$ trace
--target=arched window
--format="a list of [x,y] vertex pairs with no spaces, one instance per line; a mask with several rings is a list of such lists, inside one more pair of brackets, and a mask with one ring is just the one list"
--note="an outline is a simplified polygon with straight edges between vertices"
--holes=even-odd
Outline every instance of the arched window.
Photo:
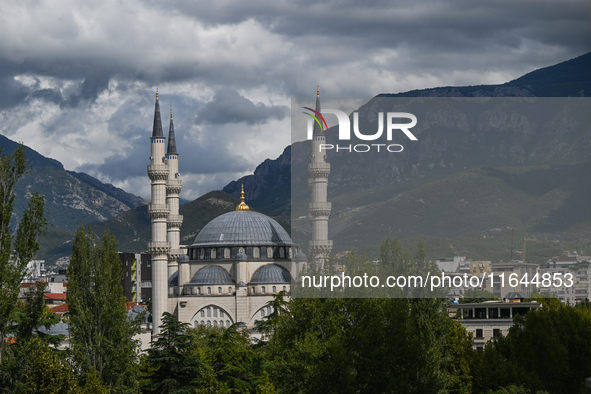
[[239,248],[239,253],[245,253],[245,249],[242,247]]
[[292,247],[288,248],[288,254],[290,259],[294,258],[292,256],[292,248],[290,248]]
[[286,291],[287,290],[285,285],[284,287],[283,285],[283,291]]
[[265,308],[261,309],[261,317],[265,317],[265,309],[263,309]]
[[265,293],[266,291],[266,290],[265,286],[262,286],[262,293]]
[[279,248],[280,258],[285,258],[284,248],[282,247]]
[[203,248],[201,248],[200,251],[200,259],[203,260],[204,258],[205,253],[205,249]]
[[259,248],[258,247],[254,247],[256,248],[253,248],[253,257],[256,258],[260,258]]
[[232,287],[228,287],[228,293],[230,293],[231,295],[232,291]]
[[220,309],[219,312],[219,317],[223,318],[224,316],[224,311]]
[[213,248],[211,250],[211,259],[215,259],[216,257],[216,250],[217,249]]
[[229,320],[226,320],[226,327],[230,327],[230,325],[231,325]]
[[211,287],[208,287],[207,290],[207,294],[211,294]]
[[252,294],[255,294],[256,292],[256,287],[254,286],[252,286],[251,291],[252,289]]
[[222,292],[222,287],[218,287],[218,294],[221,294]]
[[197,327],[199,323],[197,322],[199,321],[194,321],[194,327]]
[[209,306],[207,309],[207,317],[211,317],[211,309]]
[[201,321],[201,325],[205,325],[205,323],[202,319]]
[[201,295],[201,288],[199,287],[196,289],[198,290],[198,294]]
[[273,248],[271,247],[267,247],[267,258],[273,258]]
[[205,317],[205,310],[201,310],[200,315],[201,317]]
[[209,326],[210,328],[211,324],[211,321],[208,320],[207,322],[207,326]]
[[216,327],[218,326],[217,321],[214,320],[213,322],[213,326]]
[[224,251],[224,258],[228,259],[229,257],[230,259],[230,250],[229,248],[225,248]]
[[216,312],[218,312],[217,308],[213,308],[213,317],[218,317],[218,313]]
[[272,288],[272,292],[275,293],[276,293],[276,286],[273,286]]

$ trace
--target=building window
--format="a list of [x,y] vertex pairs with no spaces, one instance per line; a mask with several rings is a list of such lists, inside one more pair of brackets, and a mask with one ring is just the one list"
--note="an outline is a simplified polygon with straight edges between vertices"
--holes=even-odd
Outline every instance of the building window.
[[202,260],[204,259],[205,251],[202,247],[200,250],[200,257],[198,257]]
[[483,329],[476,329],[476,335],[475,333],[476,338],[483,338]]
[[151,267],[151,260],[147,260],[146,265],[147,267]]
[[211,287],[208,287],[207,290],[207,294],[211,294]]
[[229,248],[225,248],[224,251],[224,258],[229,259],[230,257],[230,250]]
[[202,319],[201,321],[201,325],[205,325],[205,323]]
[[222,292],[222,287],[218,287],[218,294],[221,294]]
[[292,248],[290,248],[292,247],[288,248],[288,254],[290,259],[294,258],[292,256]]
[[213,326],[216,327],[218,326],[217,321],[214,320],[213,322]]
[[493,329],[493,337],[496,337],[500,335],[500,329]]
[[201,289],[199,286],[197,289],[198,291],[198,295],[201,295]]
[[229,320],[226,320],[226,327],[230,327],[230,325],[231,325]]
[[259,258],[260,256],[259,252],[259,248],[258,247],[254,247],[256,248],[253,248],[253,257],[255,258]]
[[194,321],[194,327],[197,327],[199,323],[197,322],[199,321]]
[[228,293],[231,294],[232,292],[232,287],[229,287],[228,289]]
[[266,290],[265,286],[262,286],[262,293],[265,293],[266,291]]
[[207,317],[211,317],[211,309],[209,306],[207,309]]
[[283,291],[286,291],[286,286],[283,286]]
[[276,293],[276,286],[273,286],[272,288],[272,292],[275,293]]
[[256,293],[255,289],[256,289],[254,285],[251,290],[252,290],[252,294],[255,294]]
[[201,317],[205,317],[205,310],[201,310],[200,315]]
[[213,317],[218,317],[218,313],[216,312],[218,312],[217,308],[213,308]]
[[207,322],[207,326],[210,327],[211,327],[211,322],[209,319]]
[[267,258],[273,258],[273,248],[271,247],[267,247]]
[[219,315],[222,319],[224,316],[224,311],[220,309],[219,311]]
[[261,309],[261,317],[265,317],[265,309],[263,309],[265,308]]
[[285,258],[284,248],[282,247],[280,247],[279,250],[280,258]]
[[214,248],[212,249],[211,250],[211,259],[215,259],[216,257],[216,249]]
[[245,249],[242,247],[239,248],[239,253],[245,253]]

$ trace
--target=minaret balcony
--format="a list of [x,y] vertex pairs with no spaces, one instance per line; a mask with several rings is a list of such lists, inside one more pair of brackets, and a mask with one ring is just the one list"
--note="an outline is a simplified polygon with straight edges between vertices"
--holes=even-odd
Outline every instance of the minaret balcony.
[[321,217],[323,216],[328,218],[330,214],[331,210],[331,203],[329,202],[312,202],[314,203],[309,203],[309,210],[310,216],[315,217]]
[[152,254],[153,255],[160,255],[167,254],[170,252],[171,248],[170,242],[164,241],[154,241],[152,242],[148,242],[148,253]]
[[308,245],[310,251],[312,255],[324,254],[328,254],[331,252],[333,245],[333,241],[331,240],[324,240],[316,241],[310,240]]
[[315,178],[327,178],[330,172],[330,164],[328,163],[311,163],[308,165],[308,169],[310,177]]
[[154,219],[155,218],[166,218],[168,217],[170,212],[170,208],[168,204],[150,204],[148,207],[148,213],[150,217],[150,218]]
[[152,181],[159,180],[166,180],[168,179],[169,171],[168,165],[161,164],[157,164],[155,165],[148,165],[147,168],[148,175]]
[[182,189],[182,180],[172,179],[168,178],[166,185],[166,190],[167,194],[179,194]]
[[174,227],[176,228],[180,228],[183,222],[183,216],[181,215],[169,215],[168,218],[167,223],[167,227],[170,228]]
[[172,263],[177,263],[177,260],[183,253],[184,252],[180,249],[171,249],[169,252],[169,262]]

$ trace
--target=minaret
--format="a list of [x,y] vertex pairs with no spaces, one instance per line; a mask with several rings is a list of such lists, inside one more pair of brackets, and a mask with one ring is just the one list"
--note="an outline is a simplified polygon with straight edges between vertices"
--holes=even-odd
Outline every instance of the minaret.
[[[327,194],[328,176],[330,172],[330,164],[326,162],[326,156],[325,151],[320,151],[321,144],[326,144],[325,132],[318,123],[314,123],[311,156],[311,162],[308,167],[310,176],[309,181],[309,187],[311,191],[311,200],[309,206],[309,218],[312,229],[311,239],[309,243],[309,258],[313,261],[324,261],[330,253],[332,249],[332,241],[328,239],[328,220],[331,209],[331,203],[327,201]],[[320,113],[321,109],[319,97],[319,88],[317,88],[316,112]]]
[[168,179],[166,183],[166,202],[170,210],[167,223],[167,239],[170,244],[171,249],[168,258],[168,278],[178,269],[177,260],[181,253],[179,248],[180,242],[180,228],[184,219],[179,213],[179,194],[182,188],[182,183],[179,178],[178,163],[178,154],[176,148],[176,144],[174,131],[172,110],[171,109],[167,152],[166,155],[166,162],[168,166]]
[[151,181],[151,203],[148,208],[148,213],[151,219],[152,241],[148,243],[148,251],[152,256],[152,273],[153,295],[152,301],[153,323],[153,335],[159,334],[162,314],[166,311],[168,297],[168,268],[168,257],[171,247],[167,239],[167,219],[169,215],[169,207],[166,203],[166,186],[169,173],[168,165],[165,164],[165,139],[163,135],[157,90],[156,97],[153,131],[151,139],[151,164],[146,168]]

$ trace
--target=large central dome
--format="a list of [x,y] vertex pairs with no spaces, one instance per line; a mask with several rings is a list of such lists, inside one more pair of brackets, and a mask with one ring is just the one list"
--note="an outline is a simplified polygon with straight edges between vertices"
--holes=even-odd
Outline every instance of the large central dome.
[[196,237],[193,245],[205,246],[222,245],[292,245],[292,240],[288,234],[277,221],[263,214],[248,210],[235,211],[224,214],[216,218],[207,224]]

